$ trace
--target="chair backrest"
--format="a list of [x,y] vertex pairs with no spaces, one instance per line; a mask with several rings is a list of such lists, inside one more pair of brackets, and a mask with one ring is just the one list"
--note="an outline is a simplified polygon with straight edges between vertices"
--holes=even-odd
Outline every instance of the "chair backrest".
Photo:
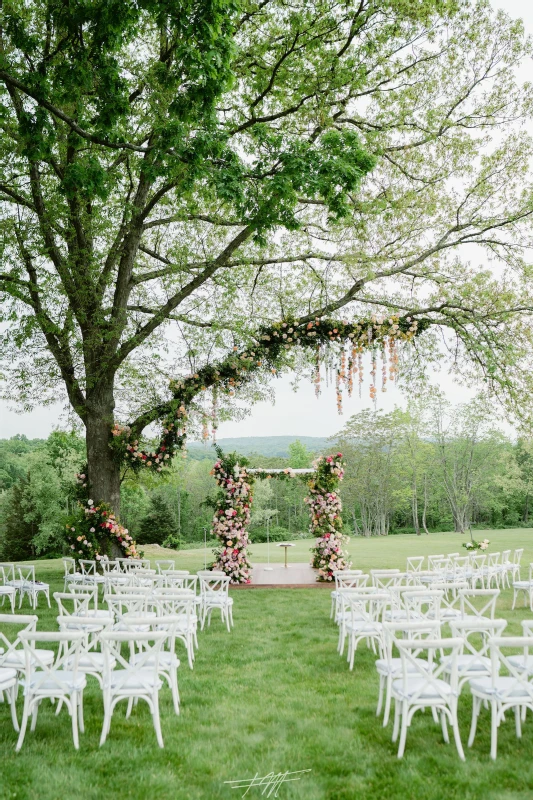
[[35,575],[35,565],[18,565],[18,571],[20,580],[27,584],[31,584],[36,582]]
[[[47,696],[56,696],[60,694],[70,694],[71,688],[77,677],[79,661],[85,638],[84,632],[76,631],[62,632],[22,631],[19,635],[24,649],[25,657],[25,668],[26,684],[31,686],[32,694],[43,694]],[[58,644],[59,648],[53,663],[47,663],[48,659],[42,655],[40,650],[35,646],[39,643]]]
[[0,562],[0,568],[2,572],[2,577],[5,584],[7,581],[11,581],[16,580],[15,563],[11,562]]
[[[124,692],[140,695],[152,695],[154,690],[154,680],[158,675],[161,648],[169,635],[167,630],[158,630],[140,631],[139,628],[146,625],[146,619],[140,618],[128,620],[132,630],[116,631],[103,631],[100,635],[102,651],[104,655],[103,680],[104,691],[112,686],[114,694]],[[127,653],[136,650],[136,659],[130,659],[123,655],[123,644],[128,645]]]
[[519,549],[515,549],[513,556],[513,564],[517,566],[520,566],[521,560],[524,550],[524,548],[517,548]]
[[98,604],[98,586],[94,583],[85,583],[81,581],[74,582],[68,583],[67,592],[71,595],[83,595],[81,596],[90,595],[92,598],[92,607],[97,610]]
[[506,565],[512,562],[510,560],[511,553],[511,549],[506,550],[502,551],[501,557],[501,561],[502,565]]
[[484,568],[487,557],[486,554],[473,553],[471,556],[471,566],[475,572],[481,572]]
[[441,600],[441,611],[444,616],[446,616],[446,610],[451,611],[458,611],[459,601],[460,601],[459,590],[468,589],[468,583],[465,581],[452,581],[448,582],[436,582],[431,585],[431,589],[437,589],[443,591],[443,596]]
[[9,660],[15,650],[20,650],[22,647],[20,636],[20,632],[25,631],[30,632],[35,631],[38,620],[38,615],[0,614],[0,667],[3,667],[5,663]]
[[422,620],[412,621],[400,620],[383,622],[383,637],[380,645],[381,657],[386,659],[390,662],[393,656],[394,644],[395,640],[399,638],[404,638],[412,640],[422,638],[440,638],[441,632],[441,622],[438,618],[433,620],[427,619]]
[[120,562],[117,560],[111,560],[108,559],[100,561],[104,577],[108,575],[115,575],[121,573]]
[[122,567],[124,571],[133,571],[139,569],[150,569],[151,563],[149,559],[138,559],[131,558],[127,559],[121,559]]
[[117,584],[113,586],[113,594],[117,595],[130,596],[141,596],[139,595],[149,596],[152,592],[152,587],[140,586],[135,583],[131,585]]
[[188,590],[156,590],[150,599],[149,606],[155,610],[158,616],[177,615],[182,615],[182,619],[188,624],[191,620],[195,607],[195,595]]
[[89,615],[90,611],[94,608],[94,592],[82,594],[78,592],[74,593],[62,592],[55,592],[53,596],[58,606],[59,617],[70,617],[74,615],[85,617]]
[[495,636],[490,639],[491,669],[491,679],[492,685],[495,689],[500,668],[504,667],[508,680],[504,683],[498,684],[498,700],[504,710],[507,706],[514,707],[522,703],[529,705],[533,704],[533,685],[530,681],[528,671],[523,669],[515,663],[511,662],[507,652],[502,652],[504,647],[506,651],[510,648],[521,649],[525,664],[530,659],[533,648],[533,636],[513,637],[501,637]]
[[76,563],[75,559],[70,557],[65,557],[62,559],[64,570],[64,575],[65,577],[76,574],[77,570]]
[[488,554],[488,566],[489,568],[498,566],[500,564],[501,554],[500,552],[494,552]]
[[334,575],[336,590],[352,588],[359,588],[367,585],[370,576],[359,571],[357,573],[351,574],[346,571],[336,571]]
[[404,582],[406,577],[406,573],[402,573],[398,570],[393,573],[383,573],[379,572],[375,573],[371,572],[373,585],[380,590],[385,590],[394,587],[400,587]]
[[409,573],[413,573],[422,571],[423,565],[425,560],[425,556],[419,556],[415,557],[407,557],[406,566],[406,571]]
[[[460,611],[462,617],[469,615],[480,617],[488,617],[494,620],[497,599],[500,593],[499,589],[463,589],[459,591],[460,601]],[[479,601],[476,605],[476,599]]]
[[175,570],[175,560],[171,559],[167,559],[163,560],[159,560],[155,561],[156,570],[160,573],[165,572],[169,570]]
[[119,594],[105,595],[104,599],[109,609],[114,615],[117,621],[121,622],[125,614],[140,616],[146,616],[148,607],[149,594],[137,593],[135,594],[127,594],[123,595]]
[[428,556],[428,568],[433,571],[435,562],[441,561],[441,560],[445,558],[444,554],[440,554],[436,555],[432,555]]
[[352,624],[356,621],[362,621],[370,623],[375,622],[380,622],[386,607],[390,605],[391,601],[390,594],[386,592],[373,591],[361,592],[350,590],[344,593],[341,589],[339,594],[345,607],[349,610],[351,618]]
[[461,665],[461,672],[466,672],[475,668],[480,669],[481,663],[480,659],[490,657],[490,638],[494,636],[501,636],[507,624],[506,619],[486,619],[476,618],[462,619],[458,618],[449,621],[452,637],[461,637],[463,641],[462,655],[471,657],[465,659]]
[[230,581],[230,577],[224,573],[214,571],[209,573],[201,572],[198,573],[200,584],[200,591],[202,595],[217,593],[218,594],[228,594]]
[[[432,697],[435,701],[448,706],[451,691],[452,695],[456,695],[458,684],[457,657],[460,653],[464,640],[458,638],[429,638],[405,639],[395,638],[394,643],[399,652],[401,660],[401,677],[404,695],[409,697],[409,704],[422,707],[429,705],[428,697]],[[447,682],[443,680],[445,669]],[[437,656],[442,657],[439,664]]]
[[81,560],[81,558],[79,562],[82,574],[82,575],[93,576],[97,575],[97,567],[96,569],[97,562],[94,560]]
[[402,592],[402,597],[403,605],[409,621],[423,620],[429,618],[438,620],[440,617],[441,604],[444,594],[443,590],[431,588],[433,589],[424,589],[410,590]]

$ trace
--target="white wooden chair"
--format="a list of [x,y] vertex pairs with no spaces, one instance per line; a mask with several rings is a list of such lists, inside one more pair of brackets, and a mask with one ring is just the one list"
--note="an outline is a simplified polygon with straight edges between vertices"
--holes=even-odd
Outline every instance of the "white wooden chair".
[[221,614],[221,620],[226,626],[229,633],[233,624],[233,598],[229,596],[229,589],[230,577],[220,572],[198,572],[200,584],[201,608],[201,628],[203,631],[206,620],[210,626],[212,610],[219,610]]
[[[83,691],[86,685],[86,676],[79,672],[78,665],[85,636],[80,632],[56,633],[50,632],[22,631],[19,635],[24,649],[25,657],[24,684],[24,703],[22,721],[16,751],[21,749],[25,736],[28,720],[32,716],[31,731],[35,730],[39,705],[46,698],[65,703],[71,717],[74,748],[79,749],[78,727],[82,734],[84,730],[83,711]],[[41,658],[40,651],[34,646],[38,643],[61,645],[53,664]]]
[[93,583],[103,588],[105,584],[105,579],[104,575],[99,573],[98,570],[99,563],[95,560],[88,560],[80,560],[79,563],[82,575],[82,579],[84,583]]
[[[122,631],[103,631],[100,637],[104,657],[103,682],[104,718],[100,746],[104,744],[110,729],[112,715],[115,707],[122,700],[132,701],[136,699],[142,699],[148,704],[152,717],[158,745],[164,748],[159,715],[159,692],[162,686],[159,663],[162,645],[168,636],[166,630],[141,632],[127,629]],[[127,645],[130,656],[141,645],[138,659],[125,658],[122,653],[122,645]]]
[[17,587],[7,582],[7,574],[3,567],[0,570],[0,574],[2,582],[0,585],[0,596],[2,599],[2,606],[4,605],[6,598],[9,600],[11,607],[11,612],[15,614],[15,606]]
[[[491,677],[471,679],[470,684],[473,701],[472,720],[468,745],[472,747],[475,737],[478,717],[483,703],[489,704],[491,709],[491,743],[490,756],[495,761],[497,754],[497,742],[498,728],[505,718],[505,712],[510,709],[514,710],[517,739],[521,737],[521,712],[529,709],[533,711],[533,686],[526,671],[510,661],[510,657],[503,652],[503,648],[516,648],[522,650],[522,657],[525,663],[530,659],[533,646],[533,637],[495,637],[490,640],[491,666]],[[503,676],[499,674],[501,666],[508,674]]]
[[410,574],[422,572],[425,560],[425,556],[417,556],[415,557],[407,557],[406,564],[406,572]]
[[440,638],[441,625],[439,619],[411,622],[403,621],[383,622],[383,635],[380,648],[380,657],[376,660],[375,664],[379,679],[379,695],[376,716],[380,715],[385,700],[383,723],[383,727],[387,726],[390,714],[392,683],[394,679],[401,677],[401,658],[394,655],[394,639],[400,637],[413,639],[428,638]]
[[470,559],[471,567],[472,571],[470,581],[472,589],[476,589],[478,584],[480,584],[480,588],[485,589],[486,571],[486,564],[487,554],[473,553]]
[[[415,712],[430,707],[435,715],[440,715],[443,736],[445,743],[449,742],[447,722],[451,724],[458,753],[461,760],[465,760],[459,731],[457,713],[458,690],[457,685],[457,657],[462,646],[462,638],[444,639],[403,639],[395,638],[394,643],[400,653],[401,663],[401,677],[392,681],[392,696],[395,701],[395,714],[392,741],[397,741],[399,733],[398,759],[404,755],[407,731]],[[436,654],[447,653],[446,661],[437,664]],[[448,681],[443,679],[445,663],[449,669],[447,675]]]
[[38,598],[41,593],[45,595],[49,608],[51,608],[49,588],[49,584],[36,580],[35,573],[35,565],[19,565],[18,568],[19,577],[22,584],[20,588],[20,597],[19,608],[21,607],[23,598],[27,595],[34,610],[38,604]]
[[337,616],[339,608],[339,602],[338,593],[340,589],[356,589],[366,585],[369,579],[369,575],[364,574],[361,570],[336,570],[333,574],[335,584],[335,588],[331,593],[331,603],[330,618],[337,620]]
[[[20,675],[25,669],[25,655],[20,636],[20,631],[35,632],[38,619],[37,615],[5,614],[0,614],[0,625],[3,626],[0,635],[0,668],[14,668]],[[41,649],[37,651],[40,659],[51,665],[55,657],[54,651],[50,649]],[[11,633],[11,637],[7,634]]]
[[461,616],[463,619],[468,617],[480,619],[478,618],[494,619],[495,615],[497,600],[500,594],[500,589],[480,589],[476,590],[468,589],[462,589],[458,591],[459,597]]
[[[102,689],[103,683],[103,668],[104,657],[100,649],[100,634],[105,630],[109,630],[112,625],[112,619],[95,620],[93,616],[85,617],[78,615],[58,616],[57,621],[60,631],[66,633],[74,631],[80,632],[84,635],[82,651],[78,660],[78,669],[80,673],[94,677]],[[73,664],[73,657],[69,656],[64,665],[68,670]],[[59,713],[61,700],[59,701],[56,713]]]
[[69,557],[64,557],[62,560],[64,571],[64,591],[68,591],[68,586],[72,583],[83,580],[82,573],[77,569],[76,559]]
[[[180,665],[180,661],[175,652],[175,641],[178,636],[177,631],[182,621],[178,615],[161,615],[151,622],[151,630],[158,631],[164,631],[166,635],[159,654],[158,674],[166,681],[171,691],[175,714],[180,715],[180,701],[178,685],[178,669]],[[143,658],[144,642],[137,643],[138,652],[132,651],[131,662],[135,663]],[[144,621],[141,619],[133,622],[134,627],[138,627]],[[131,698],[128,707],[128,717],[134,701]],[[153,656],[148,661],[146,665],[151,667]]]
[[162,560],[156,560],[155,563],[156,569],[159,573],[163,573],[169,570],[175,571],[175,560],[171,559],[166,559]]
[[513,563],[511,559],[511,549],[502,551],[501,555],[500,578],[502,588],[510,588],[511,585],[510,580],[510,575],[512,574],[514,567]]
[[431,585],[431,589],[440,590],[444,593],[441,600],[440,615],[441,622],[445,622],[461,616],[459,591],[469,589],[467,582],[453,582],[436,582]]
[[[533,612],[533,561],[529,565],[529,573],[528,580],[513,580],[512,584],[513,590],[513,599],[512,610],[514,610],[519,593],[524,593],[524,606],[526,606],[529,599],[530,610]],[[517,575],[520,575],[519,571]]]
[[176,619],[176,624],[173,636],[184,644],[187,652],[189,666],[192,670],[195,657],[195,645],[197,648],[197,627],[198,621],[195,612],[196,608],[195,597],[187,590],[167,590],[154,591],[150,602],[158,617],[172,617]]
[[511,574],[511,582],[518,580],[520,580],[521,574],[520,576],[521,563],[522,555],[523,557],[524,548],[519,548],[514,551],[512,559],[513,567]]
[[372,647],[376,653],[376,643],[380,647],[382,640],[382,620],[385,609],[391,602],[389,593],[379,592],[360,593],[348,592],[344,598],[349,608],[350,615],[345,624],[345,630],[348,641],[348,649],[347,658],[350,670],[353,670],[355,652],[360,641],[366,640],[368,644],[372,643]]
[[[465,683],[470,680],[491,675],[491,663],[489,646],[491,637],[502,635],[507,623],[505,619],[466,618],[450,620],[450,628],[453,637],[463,638],[463,646],[457,658],[458,684],[459,694]],[[446,676],[449,672],[449,668],[445,663],[444,670]]]

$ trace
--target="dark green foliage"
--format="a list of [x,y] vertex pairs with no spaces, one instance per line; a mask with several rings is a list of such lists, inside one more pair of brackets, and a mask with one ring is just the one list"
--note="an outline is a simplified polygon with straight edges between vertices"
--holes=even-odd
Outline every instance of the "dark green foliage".
[[162,545],[170,537],[178,537],[178,528],[176,519],[173,508],[166,497],[160,492],[155,492],[150,499],[150,503],[147,512],[141,521],[138,542],[140,544],[157,544]]
[[31,541],[36,531],[36,524],[26,521],[25,516],[28,510],[28,502],[26,493],[29,483],[29,477],[25,476],[16,482],[2,500],[1,508],[2,512],[2,537],[0,543],[0,553],[3,561],[18,561],[32,558],[36,554]]

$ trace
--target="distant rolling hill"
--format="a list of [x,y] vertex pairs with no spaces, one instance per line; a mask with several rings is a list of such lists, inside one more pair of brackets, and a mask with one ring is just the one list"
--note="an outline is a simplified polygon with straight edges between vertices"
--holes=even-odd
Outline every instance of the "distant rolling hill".
[[[324,437],[296,436],[266,436],[264,437],[245,437],[223,438],[217,442],[225,452],[235,451],[243,455],[255,453],[270,457],[288,457],[290,444],[298,439],[310,452],[319,452],[328,447],[328,440]],[[186,448],[192,458],[210,458],[214,455],[214,451],[210,443],[206,444],[199,442],[190,442]]]

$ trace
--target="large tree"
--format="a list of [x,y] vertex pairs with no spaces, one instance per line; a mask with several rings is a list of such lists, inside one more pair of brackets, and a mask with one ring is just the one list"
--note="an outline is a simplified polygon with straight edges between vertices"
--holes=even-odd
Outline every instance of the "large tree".
[[[0,25],[0,148],[2,356],[6,396],[28,406],[64,393],[85,427],[92,495],[119,508],[119,465],[109,446],[114,418],[129,421],[136,435],[165,412],[167,379],[216,360],[237,342],[246,347],[259,324],[291,316],[303,321],[340,310],[352,317],[392,313],[428,317],[451,349],[456,366],[483,374],[497,388],[510,389],[506,370],[529,354],[529,273],[522,253],[529,244],[533,204],[528,171],[531,142],[515,124],[530,115],[531,91],[515,85],[514,66],[531,53],[520,24],[491,12],[486,0],[294,0],[90,0],[4,0]],[[425,334],[428,354],[437,353],[437,335]]]

